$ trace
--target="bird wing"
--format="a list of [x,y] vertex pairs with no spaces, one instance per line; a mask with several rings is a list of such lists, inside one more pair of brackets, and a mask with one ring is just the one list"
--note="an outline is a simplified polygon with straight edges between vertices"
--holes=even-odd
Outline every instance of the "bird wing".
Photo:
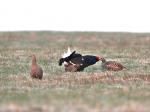
[[36,66],[32,66],[31,68],[30,75],[35,78],[39,78],[42,79],[43,75],[43,71],[41,67],[37,65]]
[[76,57],[78,58],[74,58],[67,62],[67,65],[66,63],[65,68],[73,69],[75,71],[82,71],[84,69],[83,64],[82,57]]
[[77,53],[75,52],[77,51],[73,51],[69,56],[64,58],[60,58],[58,64],[59,62],[59,66],[63,65],[62,64],[62,63],[67,62],[68,62],[73,59],[78,57],[82,57],[82,55]]
[[77,57],[75,58],[74,58],[68,61],[71,63],[74,64],[83,64],[83,58],[81,57]]
[[66,61],[69,60],[74,59],[72,58],[82,57],[82,55],[77,53],[75,52],[77,51],[73,51],[70,56],[66,57],[65,61],[66,59]]
[[79,71],[81,65],[79,64],[68,63],[70,64],[66,65],[65,66],[65,71],[74,72]]
[[41,67],[39,65],[38,67],[39,73],[43,75],[43,71]]
[[106,67],[109,69],[115,69],[113,70],[119,69],[123,69],[124,68],[122,64],[121,66],[121,64],[114,61],[110,61],[106,63]]

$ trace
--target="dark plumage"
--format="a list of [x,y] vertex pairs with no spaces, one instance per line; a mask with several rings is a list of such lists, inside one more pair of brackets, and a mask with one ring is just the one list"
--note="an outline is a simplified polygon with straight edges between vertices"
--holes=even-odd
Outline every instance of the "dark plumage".
[[30,76],[33,78],[42,79],[43,75],[43,71],[41,67],[37,65],[36,58],[36,56],[34,55],[32,55],[32,62],[30,70]]
[[100,59],[102,62],[102,68],[106,70],[117,71],[119,71],[125,69],[127,68],[125,67],[121,64],[115,61],[106,61],[106,59],[102,57]]
[[70,54],[71,55],[65,58],[61,58],[59,61],[59,66],[63,65],[61,64],[65,62],[69,62],[71,59],[79,57],[83,57],[81,56],[83,55],[76,53],[76,51],[75,51]]
[[75,53],[75,50],[71,55],[65,58],[61,58],[59,61],[59,64],[61,67],[62,63],[66,62],[65,63],[65,71],[74,72],[79,71],[83,71],[84,69],[85,68],[96,63],[98,60],[99,62],[99,57],[90,55],[87,55],[83,56],[80,54]]

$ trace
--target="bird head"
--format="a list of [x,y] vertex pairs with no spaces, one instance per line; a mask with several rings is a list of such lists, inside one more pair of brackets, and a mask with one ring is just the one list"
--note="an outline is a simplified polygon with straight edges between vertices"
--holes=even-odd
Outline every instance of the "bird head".
[[35,54],[31,54],[33,55],[28,56],[32,58],[32,64],[36,64],[36,58]]
[[102,59],[101,58],[100,56],[96,56],[96,60],[98,61]]
[[97,56],[97,60],[101,60],[102,62],[106,62],[105,58],[101,56]]

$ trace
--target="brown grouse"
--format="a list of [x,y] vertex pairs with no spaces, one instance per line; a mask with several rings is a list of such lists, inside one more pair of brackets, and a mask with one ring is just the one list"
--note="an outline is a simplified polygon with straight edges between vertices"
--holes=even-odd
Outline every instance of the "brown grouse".
[[30,70],[30,76],[33,78],[42,79],[43,75],[43,71],[41,67],[37,65],[36,58],[36,56],[34,55],[32,55],[32,62]]
[[105,70],[115,71],[119,71],[125,69],[127,68],[125,67],[121,64],[115,61],[106,61],[106,59],[102,57],[100,59],[102,62],[102,68]]

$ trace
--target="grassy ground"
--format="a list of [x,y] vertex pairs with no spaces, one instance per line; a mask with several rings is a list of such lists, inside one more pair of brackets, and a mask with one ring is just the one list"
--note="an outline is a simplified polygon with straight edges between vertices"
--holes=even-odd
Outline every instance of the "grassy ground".
[[[150,110],[150,38],[150,34],[121,33],[77,32],[72,32],[68,33],[62,32],[0,32],[0,108],[0,112],[11,110],[29,112],[27,111],[44,112],[52,111],[57,112],[76,112],[74,111],[83,112],[100,112],[98,111],[107,112],[149,112]],[[101,62],[99,62],[94,65],[89,67],[82,72],[76,73],[66,73],[63,67],[58,66],[58,60],[63,52],[67,49],[68,46],[80,53],[84,54],[103,55],[106,59],[118,61],[128,68],[128,70],[117,72],[109,72],[101,70]],[[29,56],[34,53],[37,57],[38,62],[44,71],[44,77],[42,81],[29,78],[29,67],[31,63],[31,59]]]

